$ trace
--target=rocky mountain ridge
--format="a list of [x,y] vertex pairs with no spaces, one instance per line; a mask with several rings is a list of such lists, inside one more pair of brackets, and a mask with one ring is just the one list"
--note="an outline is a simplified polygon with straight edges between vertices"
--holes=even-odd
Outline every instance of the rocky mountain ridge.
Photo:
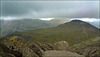
[[62,40],[66,41],[71,45],[73,45],[81,42],[92,38],[99,37],[99,33],[100,29],[99,29],[88,23],[83,21],[77,20],[73,20],[73,21],[62,24],[56,27],[48,28],[43,29],[31,30],[24,32],[17,32],[13,33],[10,35],[7,36],[19,36],[25,39],[27,39],[25,40],[29,43],[31,43],[31,41],[38,42],[36,41],[45,42],[53,43],[54,45],[55,42],[62,41]]
[[[29,45],[26,43],[25,43],[23,39],[17,36],[12,36],[14,37],[6,38],[1,38],[0,41],[0,46],[3,51],[1,52],[0,50],[0,56],[3,57],[49,57],[47,56],[51,57],[54,56],[52,57],[58,56],[62,56],[64,55],[60,52],[64,52],[65,53],[65,57],[72,56],[79,56],[84,57],[84,56],[76,54],[77,53],[73,53],[69,51],[70,52],[66,52],[69,50],[63,49],[63,46],[65,48],[69,48],[65,46],[68,46],[68,44],[66,41],[62,41],[54,44],[56,45],[52,46],[51,44],[45,43],[47,44],[39,43],[33,43]],[[53,53],[54,50],[55,52],[54,51],[55,55],[51,55],[49,54]],[[69,54],[73,54],[74,55],[69,55]],[[62,55],[57,54],[59,53]],[[69,56],[66,55],[67,53],[68,55]],[[56,47],[58,48],[55,48]]]
[[[34,42],[30,44],[27,44],[22,38],[17,36],[12,36],[14,37],[6,38],[1,38],[0,41],[0,57],[96,57],[94,56],[99,57],[100,54],[99,53],[100,49],[96,48],[99,47],[100,47],[100,46],[94,47],[92,46],[89,48],[90,50],[89,54],[90,53],[92,53],[87,55],[81,54],[75,51],[71,48],[70,48],[69,44],[65,41],[61,41],[54,43],[56,44],[44,43],[39,43],[41,42],[34,43]],[[90,49],[92,48],[95,48],[95,52],[94,49]],[[87,49],[83,49],[86,51],[87,51]]]

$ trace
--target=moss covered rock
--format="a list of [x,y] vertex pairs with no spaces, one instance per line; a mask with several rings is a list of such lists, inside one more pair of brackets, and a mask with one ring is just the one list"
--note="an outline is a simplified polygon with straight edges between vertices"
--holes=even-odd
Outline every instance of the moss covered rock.
[[1,47],[5,53],[9,53],[13,54],[17,57],[28,57],[26,56],[31,57],[38,57],[28,46],[24,40],[20,37],[16,36],[12,36],[14,37],[5,38],[1,38],[0,41],[0,45]]

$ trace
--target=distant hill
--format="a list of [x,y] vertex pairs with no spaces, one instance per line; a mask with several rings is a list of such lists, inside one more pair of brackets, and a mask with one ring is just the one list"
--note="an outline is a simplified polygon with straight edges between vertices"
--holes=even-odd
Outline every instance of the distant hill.
[[65,40],[66,41],[71,45],[77,44],[83,41],[94,38],[94,37],[98,37],[99,36],[99,32],[100,30],[92,25],[86,22],[85,22],[78,20],[73,20],[70,22],[68,22],[60,25],[56,27],[48,28],[43,29],[31,30],[24,32],[15,32],[12,34],[7,36],[13,36],[14,35],[19,36],[26,39],[28,42],[28,43],[33,42],[39,42],[37,41],[42,42],[47,42],[54,43],[58,41]]
[[[40,19],[28,19],[28,18],[25,18],[25,19],[16,19],[16,20],[0,20],[0,32],[1,32],[0,36],[4,37],[5,36],[14,32],[22,32],[22,31],[26,31],[26,30],[35,30],[35,29],[41,29],[41,28],[53,27],[63,23],[65,22],[62,22],[62,21],[65,21],[66,22],[67,20],[65,21],[65,19],[61,19],[62,21],[59,21],[60,19],[51,20],[51,21],[44,21],[44,20],[40,20]],[[58,21],[59,21],[59,22]]]
[[72,21],[71,20],[67,18],[56,18],[49,21],[53,26],[55,26],[68,22]]
[[37,19],[31,20],[33,19],[23,19],[21,20],[4,20],[0,21],[3,22],[1,24],[1,28],[2,36],[4,36],[10,33],[17,31],[21,32],[22,31],[30,30],[43,28],[51,26],[52,25],[48,23],[48,22]]

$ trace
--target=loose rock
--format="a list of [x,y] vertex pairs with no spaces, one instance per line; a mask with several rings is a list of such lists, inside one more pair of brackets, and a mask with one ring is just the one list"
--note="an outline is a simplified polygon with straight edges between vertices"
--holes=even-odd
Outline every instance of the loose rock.
[[66,52],[69,48],[69,44],[65,41],[60,41],[58,42],[57,42],[54,44],[54,48],[57,50],[66,50]]

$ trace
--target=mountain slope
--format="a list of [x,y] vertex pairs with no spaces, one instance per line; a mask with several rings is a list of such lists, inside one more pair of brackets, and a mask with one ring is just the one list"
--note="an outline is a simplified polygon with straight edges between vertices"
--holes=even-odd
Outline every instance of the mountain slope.
[[54,43],[58,41],[65,40],[66,41],[71,45],[79,43],[88,39],[95,38],[93,37],[98,37],[99,35],[99,29],[95,27],[88,23],[78,20],[73,20],[73,21],[66,23],[60,25],[56,27],[43,29],[31,30],[24,32],[19,32],[21,33],[17,32],[14,33],[8,36],[11,36],[16,35],[21,37],[27,39],[28,43],[34,41],[35,42],[39,42],[37,41],[42,42],[47,42]]
[[87,22],[93,25],[98,28],[100,28],[100,24],[99,26],[100,20],[92,22]]
[[19,31],[23,31],[30,30],[43,28],[51,26],[52,25],[48,23],[48,22],[37,19],[34,20],[30,19],[23,19],[21,20],[6,20],[2,21],[1,26],[2,37],[3,36],[4,36],[13,32],[17,31],[21,32]]
[[[16,31],[20,32],[28,30],[33,30],[42,28],[53,27],[63,23],[65,22],[70,20],[69,19],[65,20],[66,19],[58,19],[47,21],[42,20],[38,19],[34,19],[24,18],[26,19],[12,20],[0,20],[0,28],[1,34],[0,34],[2,37],[8,35],[6,34],[10,34]],[[64,22],[62,22],[63,20]],[[58,23],[58,21],[59,21],[59,22]]]
[[64,23],[72,21],[70,19],[66,18],[56,18],[49,21],[49,24],[50,22],[53,26],[57,26]]

